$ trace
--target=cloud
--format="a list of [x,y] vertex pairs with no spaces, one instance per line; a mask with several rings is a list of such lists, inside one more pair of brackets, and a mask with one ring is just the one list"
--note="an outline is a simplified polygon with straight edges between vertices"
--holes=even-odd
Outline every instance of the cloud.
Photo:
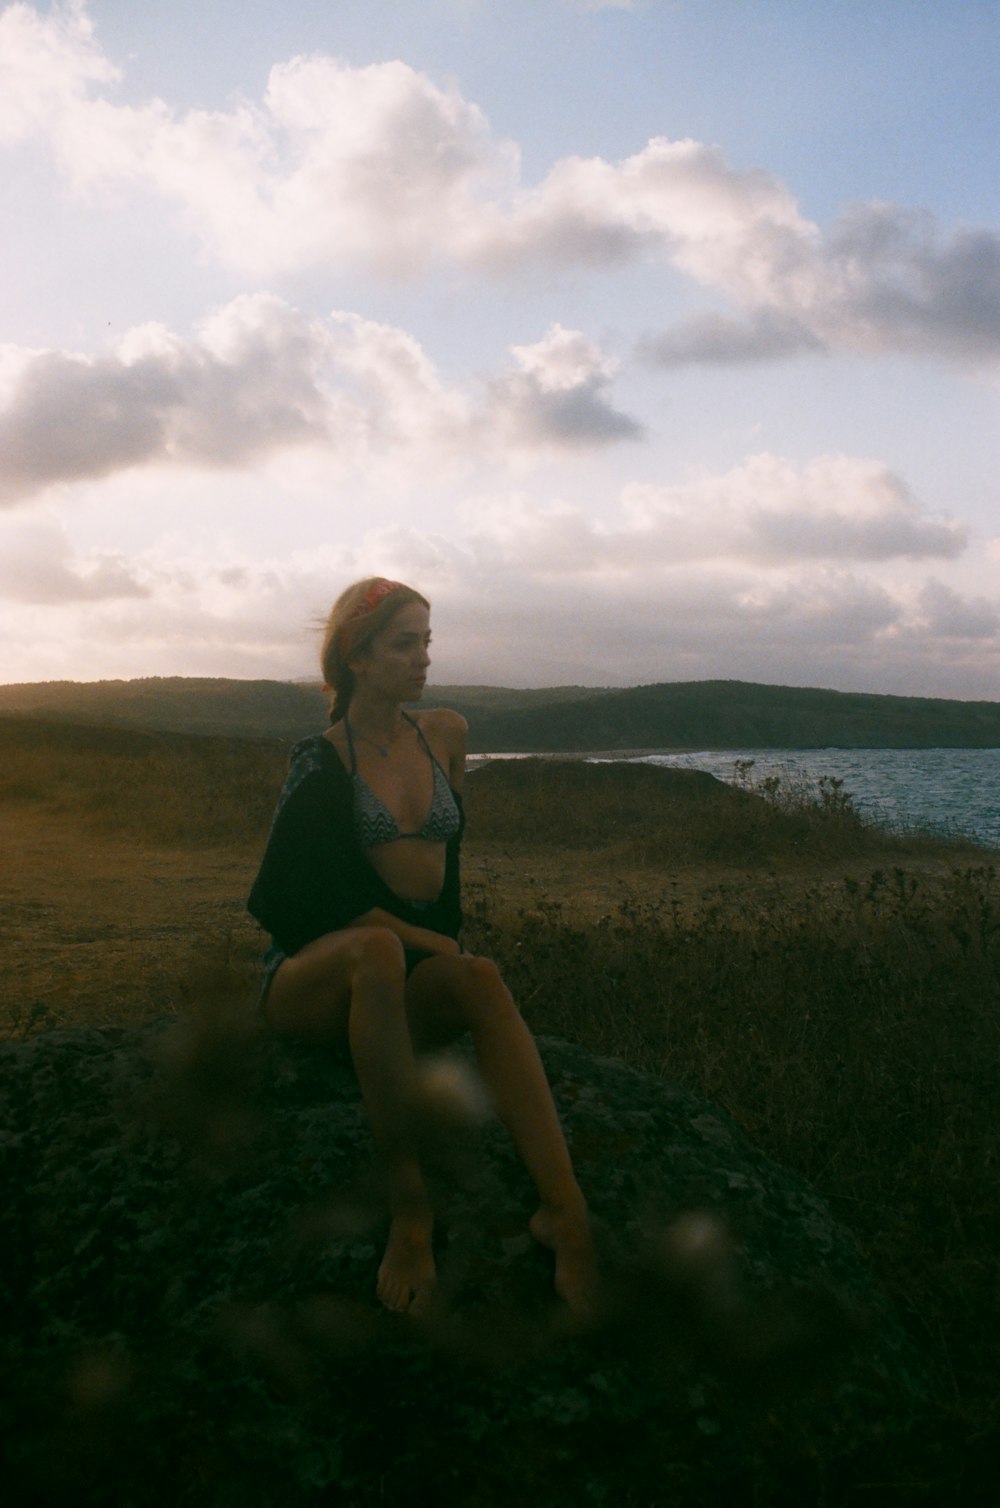
[[607,392],[617,363],[603,357],[599,350],[578,331],[568,330],[555,323],[536,344],[511,348],[516,363],[490,385],[491,406],[503,430],[519,443],[553,444],[572,448],[641,437],[644,431],[637,422],[611,405]]
[[[658,555],[628,569],[606,549],[596,548],[583,520],[565,506],[505,508],[497,504],[492,516],[484,508],[461,536],[435,537],[398,525],[368,535],[357,556],[361,567],[416,581],[432,600],[436,634],[434,677],[439,683],[472,681],[502,684],[635,684],[649,681],[721,677],[856,689],[910,690],[915,669],[940,695],[983,694],[1000,664],[1000,631],[978,642],[975,661],[967,660],[961,644],[928,620],[919,600],[907,589],[895,591],[858,569],[818,563],[761,571],[736,560],[671,561]],[[966,678],[964,692],[951,673],[959,665]]]
[[927,632],[939,638],[974,640],[994,640],[1000,637],[1000,606],[980,596],[973,599],[964,599],[952,589],[939,581],[931,579],[923,586],[918,599],[918,610],[922,617]]
[[176,112],[156,98],[138,108],[114,103],[94,88],[117,79],[119,71],[98,52],[81,3],[42,14],[19,4],[0,15],[0,141],[43,136],[76,191],[83,194],[117,184],[151,187],[175,203],[212,253],[226,264],[255,277],[305,267],[350,266],[407,276],[464,236],[473,192],[516,175],[517,151],[492,139],[480,109],[398,60],[355,69],[331,57],[296,57],[272,68],[262,102],[238,101],[230,110]]
[[462,519],[465,536],[479,553],[514,573],[524,570],[553,580],[585,576],[634,584],[669,569],[755,572],[746,602],[748,611],[762,590],[772,594],[775,580],[816,567],[829,570],[906,559],[954,559],[965,547],[965,534],[956,524],[928,519],[903,482],[881,463],[846,457],[818,457],[800,468],[783,458],[763,454],[748,458],[742,465],[722,475],[699,475],[669,487],[630,483],[623,491],[620,513],[610,524],[565,501],[541,502],[525,494],[469,501]]
[[[20,538],[23,567],[15,614],[0,604],[4,680],[43,678],[65,674],[67,642],[74,644],[74,673],[80,677],[177,673],[281,678],[311,673],[318,649],[317,623],[344,584],[375,571],[413,582],[432,599],[435,626],[434,677],[438,683],[621,684],[719,677],[857,689],[912,691],[915,683],[928,694],[990,696],[1000,664],[1000,603],[968,597],[932,579],[895,588],[877,579],[865,562],[809,561],[762,565],[709,550],[695,560],[648,548],[649,539],[630,538],[628,550],[614,546],[634,528],[627,512],[601,527],[572,505],[497,498],[473,505],[464,521],[444,534],[396,523],[373,527],[346,546],[316,540],[258,562],[234,536],[165,536],[133,557],[75,553],[55,522]],[[78,583],[97,577],[102,564],[138,586],[142,594],[78,590]],[[0,520],[3,542],[12,542],[12,519]],[[43,575],[49,560],[56,560],[56,576]]]
[[984,228],[944,231],[930,213],[881,203],[850,207],[822,236],[792,237],[778,256],[752,226],[743,248],[754,270],[751,279],[718,257],[702,259],[700,247],[692,246],[687,253],[687,268],[703,282],[714,285],[747,310],[743,317],[711,316],[684,324],[645,340],[642,351],[652,360],[671,366],[686,362],[764,360],[808,350],[838,349],[873,355],[900,352],[949,358],[974,366],[993,366],[1000,355],[1000,233]]
[[107,477],[123,470],[160,465],[239,468],[251,466],[292,447],[317,446],[334,463],[343,466],[401,453],[444,468],[483,457],[557,447],[568,453],[641,435],[640,426],[612,406],[608,393],[614,366],[579,332],[553,327],[538,344],[514,348],[515,365],[495,380],[448,386],[417,341],[405,331],[342,311],[324,320],[305,316],[272,295],[243,295],[208,317],[188,341],[159,325],[137,326],[106,353],[92,358],[67,352],[2,350],[0,361],[0,502],[13,503],[56,484]]
[[362,428],[365,446],[375,451],[415,447],[427,455],[454,456],[479,424],[473,394],[445,385],[435,366],[414,337],[396,327],[367,319],[354,313],[339,311],[330,316],[331,346],[337,378],[351,398]]
[[244,464],[278,447],[329,437],[336,417],[317,380],[327,338],[319,323],[302,318],[275,299],[240,298],[205,323],[194,340],[186,343],[160,325],[131,330],[110,353],[90,358],[66,352],[6,352],[6,401],[0,411],[0,500],[11,502],[57,482],[103,477],[127,468],[164,461],[208,466]]
[[142,572],[119,551],[89,550],[79,559],[75,558],[71,544],[61,524],[53,517],[0,525],[0,597],[21,603],[50,605],[149,597],[151,589]]
[[512,271],[526,262],[542,258],[560,265],[576,263],[600,265],[623,261],[653,249],[663,251],[683,270],[706,282],[729,283],[756,290],[769,262],[782,265],[786,276],[792,276],[816,232],[800,215],[790,191],[768,172],[733,170],[720,148],[689,140],[652,139],[642,150],[614,165],[601,158],[570,157],[559,160],[536,189],[518,192],[509,212],[481,218],[478,240],[470,239],[469,254],[485,266]]
[[49,133],[57,143],[60,130],[53,124],[88,107],[87,93],[90,86],[115,83],[120,72],[100,51],[93,41],[93,28],[81,0],[58,6],[47,16],[27,4],[10,4],[0,14],[0,144],[12,144],[36,134]]
[[[773,480],[770,485],[770,498],[782,498],[771,510],[764,536],[773,538],[785,519],[792,527],[782,547],[796,553],[806,547],[798,532],[805,517],[817,531],[812,537],[821,552],[828,547],[831,554],[853,554],[870,561],[935,557],[952,560],[966,550],[967,538],[964,526],[950,519],[941,520],[927,514],[905,481],[881,461],[838,456],[818,458],[801,468],[801,483],[796,482],[793,471],[778,460],[777,465],[784,474],[786,489],[782,495]],[[762,482],[767,485],[770,465],[764,460]]]
[[742,320],[714,313],[703,315],[678,324],[659,335],[647,337],[639,343],[638,354],[649,363],[666,367],[677,367],[692,364],[731,364],[760,362],[807,352],[822,352],[828,349],[825,342],[797,320],[771,310],[761,310]]
[[175,112],[160,99],[135,107],[115,103],[108,91],[119,71],[98,49],[81,3],[44,13],[19,3],[0,15],[0,140],[45,139],[77,193],[95,193],[114,185],[155,190],[177,206],[211,255],[247,276],[276,277],[311,269],[411,278],[440,262],[507,277],[535,268],[606,267],[653,254],[736,307],[647,339],[646,351],[671,366],[686,361],[772,359],[806,349],[916,353],[985,366],[1000,357],[1000,233],[990,228],[943,228],[928,211],[881,203],[851,206],[825,230],[803,215],[790,188],[765,170],[735,168],[717,145],[655,137],[621,162],[571,156],[558,160],[536,186],[523,184],[518,146],[495,137],[480,107],[399,60],[355,68],[331,56],[296,57],[273,66],[261,102],[239,101],[228,110]]
[[658,537],[673,555],[694,559],[721,555],[768,565],[807,560],[880,562],[902,558],[954,558],[966,548],[965,531],[953,521],[940,522],[926,516],[903,481],[881,462],[844,456],[820,456],[800,467],[782,457],[759,453],[723,475],[702,477],[669,488],[635,484],[626,490],[625,503],[635,531],[648,536],[651,549]]
[[938,352],[975,361],[994,361],[1000,349],[1000,235],[989,229],[964,227],[946,235],[930,213],[880,203],[851,208],[832,228],[826,240],[824,263],[837,280],[831,297],[818,292],[811,303],[817,325],[839,321],[859,349]]

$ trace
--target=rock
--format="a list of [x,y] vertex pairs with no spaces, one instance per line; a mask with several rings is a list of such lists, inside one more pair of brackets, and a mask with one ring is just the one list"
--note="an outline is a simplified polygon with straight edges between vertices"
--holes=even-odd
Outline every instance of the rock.
[[757,1153],[722,1112],[678,1087],[553,1039],[540,1044],[602,1245],[602,1305],[588,1330],[573,1329],[550,1296],[549,1258],[525,1233],[533,1193],[502,1128],[484,1118],[466,1055],[428,1073],[424,1156],[440,1213],[437,1311],[421,1323],[382,1313],[371,1296],[385,1229],[358,1087],[342,1056],[263,1038],[221,1016],[197,1022],[54,1031],[0,1047],[3,1096],[4,1377],[17,1379],[0,1414],[21,1501],[263,1505],[328,1503],[595,1504],[744,1501],[833,1501],[829,1486],[919,1423],[930,1385],[922,1357],[865,1268],[855,1244],[805,1182]]

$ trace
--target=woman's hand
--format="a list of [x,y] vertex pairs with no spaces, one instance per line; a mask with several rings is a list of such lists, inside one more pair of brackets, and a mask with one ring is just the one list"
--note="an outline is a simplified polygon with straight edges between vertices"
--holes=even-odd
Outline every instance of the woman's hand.
[[461,945],[453,938],[424,929],[407,929],[419,940],[415,942],[406,941],[405,946],[437,956],[458,956],[462,951]]
[[398,936],[404,947],[410,950],[436,956],[456,956],[462,952],[460,944],[452,937],[405,922],[378,907],[355,919],[352,926],[377,926],[386,928]]

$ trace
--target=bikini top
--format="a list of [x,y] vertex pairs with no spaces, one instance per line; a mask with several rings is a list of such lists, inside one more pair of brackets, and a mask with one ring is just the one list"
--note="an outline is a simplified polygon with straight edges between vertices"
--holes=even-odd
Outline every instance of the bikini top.
[[430,748],[418,724],[404,711],[401,715],[412,725],[432,764],[434,778],[432,799],[427,818],[419,832],[401,833],[396,818],[358,772],[353,738],[349,720],[344,718],[345,733],[350,760],[350,773],[354,824],[360,847],[367,849],[403,839],[422,839],[435,842],[445,842],[459,831],[461,817],[446,774]]

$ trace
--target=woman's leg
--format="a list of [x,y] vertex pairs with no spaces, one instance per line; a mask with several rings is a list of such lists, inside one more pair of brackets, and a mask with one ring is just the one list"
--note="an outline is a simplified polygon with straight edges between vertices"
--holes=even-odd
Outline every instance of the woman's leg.
[[482,1078],[540,1196],[540,1207],[531,1220],[532,1234],[556,1254],[556,1291],[575,1309],[585,1311],[593,1300],[594,1257],[586,1205],[578,1185],[543,1066],[534,1041],[495,965],[488,959],[465,955],[433,958],[419,965],[407,982],[406,997],[412,1037],[418,1048],[443,1043],[469,1030]]
[[385,1166],[390,1210],[390,1233],[378,1276],[377,1293],[389,1310],[419,1312],[427,1306],[436,1277],[431,1243],[432,1213],[420,1171],[412,1127],[415,1075],[412,1041],[404,1003],[405,969],[402,946],[394,933],[382,928],[353,928],[321,937],[284,962],[276,972],[265,1005],[265,1017],[278,1030],[315,1043],[334,1044],[347,1039],[378,1152]]

